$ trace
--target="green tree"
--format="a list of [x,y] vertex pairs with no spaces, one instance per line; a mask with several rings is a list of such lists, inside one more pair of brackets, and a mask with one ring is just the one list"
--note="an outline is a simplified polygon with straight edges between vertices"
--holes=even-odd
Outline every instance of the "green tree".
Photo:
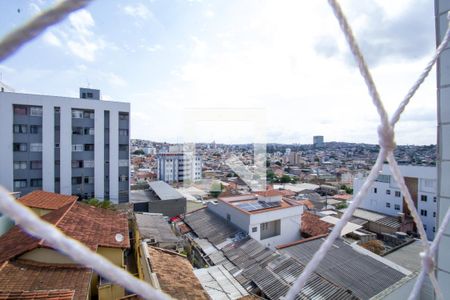
[[289,183],[291,182],[291,178],[290,176],[285,174],[286,175],[284,175],[280,178],[280,182],[283,183]]
[[141,149],[137,149],[139,150],[136,150],[132,153],[135,155],[143,155],[146,153]]

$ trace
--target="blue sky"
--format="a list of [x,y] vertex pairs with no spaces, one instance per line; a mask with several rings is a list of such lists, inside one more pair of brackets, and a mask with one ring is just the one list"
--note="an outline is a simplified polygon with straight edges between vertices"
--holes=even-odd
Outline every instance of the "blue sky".
[[[65,21],[51,28],[0,64],[3,81],[20,92],[77,97],[80,85],[101,89],[103,99],[130,102],[132,113],[132,137],[171,142],[196,141],[236,143],[255,142],[255,136],[264,136],[268,142],[311,143],[313,135],[324,135],[326,140],[376,143],[377,118],[361,78],[350,57],[347,46],[326,1],[237,1],[161,1],[115,1],[97,0],[85,9],[73,14]],[[434,44],[434,14],[432,1],[418,0],[378,1],[360,0],[345,0],[342,5],[366,54],[381,94],[389,111],[393,111],[431,55]],[[428,144],[436,142],[436,108],[435,77],[434,72],[408,108],[398,127],[398,144]],[[0,37],[53,3],[45,0],[17,1],[0,0]],[[258,123],[252,113],[237,119],[228,113],[237,110],[259,112]],[[187,134],[186,129],[193,126],[195,134]],[[206,116],[217,113],[218,119],[212,120]],[[198,120],[194,125],[189,123],[194,114]]]

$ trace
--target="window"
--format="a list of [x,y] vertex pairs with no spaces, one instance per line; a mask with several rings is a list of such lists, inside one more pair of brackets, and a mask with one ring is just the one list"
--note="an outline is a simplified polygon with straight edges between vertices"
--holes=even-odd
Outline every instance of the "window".
[[30,143],[30,152],[42,152],[42,143]]
[[260,238],[261,240],[269,238],[280,235],[280,220],[276,220],[269,222],[261,223],[260,228],[261,234]]
[[87,184],[94,184],[94,177],[84,177],[84,183]]
[[19,180],[14,180],[14,188],[23,188],[27,187],[27,180],[25,179],[17,179]]
[[391,193],[390,189],[387,189],[386,192],[387,195],[390,195]]
[[18,134],[23,134],[27,133],[27,125],[26,125],[17,124],[13,126],[13,133]]
[[119,120],[128,120],[128,114],[124,113],[119,113]]
[[17,115],[27,115],[27,108],[25,107],[18,106],[14,106],[14,114]]
[[119,136],[128,136],[128,130],[126,129],[120,129],[119,132]]
[[30,182],[30,186],[33,187],[42,187],[42,179],[31,179]]
[[31,161],[30,166],[31,169],[42,169],[42,161]]
[[128,165],[128,159],[120,159],[119,162],[119,167],[127,167]]
[[82,177],[72,177],[72,184],[74,185],[83,183],[82,182]]
[[55,148],[58,149],[60,148],[60,144],[59,143],[55,143]]
[[128,145],[122,144],[120,144],[119,147],[119,151],[127,151],[128,153]]
[[30,134],[37,134],[41,132],[41,126],[37,125],[30,125]]
[[388,175],[385,175],[382,174],[378,175],[378,176],[376,180],[377,182],[390,183],[390,177],[392,176]]
[[400,210],[400,205],[399,204],[395,204],[394,207],[395,210]]
[[252,227],[252,232],[257,232],[257,227]]
[[373,191],[375,193],[377,193],[377,188],[374,188]]
[[84,111],[83,116],[85,117],[83,118],[90,119],[94,119],[94,112],[90,111]]
[[30,116],[40,116],[38,117],[42,116],[43,111],[42,107],[30,107]]
[[81,110],[72,110],[72,118],[79,118],[77,119],[83,118],[83,111]]
[[84,151],[84,145],[82,144],[73,144],[72,147],[72,151],[75,152],[80,152]]
[[395,191],[395,197],[401,197],[401,195],[400,191]]
[[433,227],[433,233],[436,231],[435,227]]
[[386,207],[389,208],[391,207],[391,204],[388,202],[386,202]]
[[83,168],[83,161],[81,160],[72,160],[71,166],[73,167],[71,168]]
[[433,212],[433,216],[435,219],[436,216],[436,212]]
[[86,160],[82,163],[84,164],[84,168],[94,168],[94,161],[92,160]]
[[84,151],[94,151],[94,144],[85,144],[84,147]]
[[55,114],[60,114],[60,107],[55,107],[54,110]]
[[55,183],[60,183],[60,177],[55,177]]
[[26,152],[27,150],[27,144],[25,143],[14,143],[13,146],[13,151],[16,152]]
[[75,135],[83,135],[83,128],[81,127],[73,127],[72,130],[72,134]]
[[427,226],[424,224],[423,223],[423,227],[425,231],[427,230]]
[[94,135],[94,128],[84,128],[84,135]]
[[23,169],[27,169],[27,162],[25,161],[15,161],[14,164],[14,169],[16,170]]
[[426,202],[427,200],[427,196],[425,195],[421,195],[421,201]]
[[437,196],[433,197],[433,202],[436,202],[437,198],[435,197]]
[[91,92],[87,92],[87,98],[93,98],[93,93]]
[[427,210],[421,210],[420,212],[421,216],[427,216]]
[[119,182],[124,182],[128,181],[128,176],[126,175],[120,175],[119,178]]

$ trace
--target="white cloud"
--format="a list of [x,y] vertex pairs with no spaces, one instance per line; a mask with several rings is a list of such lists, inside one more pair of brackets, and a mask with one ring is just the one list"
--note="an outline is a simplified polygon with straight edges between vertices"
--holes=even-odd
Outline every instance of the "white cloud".
[[144,19],[153,18],[153,15],[151,11],[143,4],[141,3],[139,3],[135,5],[127,5],[122,8],[125,13],[130,16],[139,18]]
[[50,31],[46,31],[43,36],[43,40],[50,45],[57,47],[61,47],[62,45],[61,41],[60,40],[55,34]]

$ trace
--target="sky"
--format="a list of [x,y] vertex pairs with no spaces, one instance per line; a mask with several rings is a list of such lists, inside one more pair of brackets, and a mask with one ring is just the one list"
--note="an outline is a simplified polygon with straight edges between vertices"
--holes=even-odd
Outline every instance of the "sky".
[[[86,8],[70,15],[66,20],[50,28],[0,64],[0,80],[14,88],[17,92],[77,97],[79,87],[99,88],[104,100],[131,102],[131,137],[163,142],[200,142],[235,143],[267,142],[311,144],[313,135],[324,135],[326,141],[377,143],[376,131],[379,119],[336,20],[325,0],[309,1],[219,0],[215,1],[161,0],[116,1],[96,0]],[[393,112],[430,58],[435,47],[434,9],[432,0],[342,0],[341,4],[365,55],[384,104],[389,113]],[[434,71],[406,109],[396,129],[396,144],[436,144],[436,84]],[[0,38],[55,2],[42,0],[0,0]]]

